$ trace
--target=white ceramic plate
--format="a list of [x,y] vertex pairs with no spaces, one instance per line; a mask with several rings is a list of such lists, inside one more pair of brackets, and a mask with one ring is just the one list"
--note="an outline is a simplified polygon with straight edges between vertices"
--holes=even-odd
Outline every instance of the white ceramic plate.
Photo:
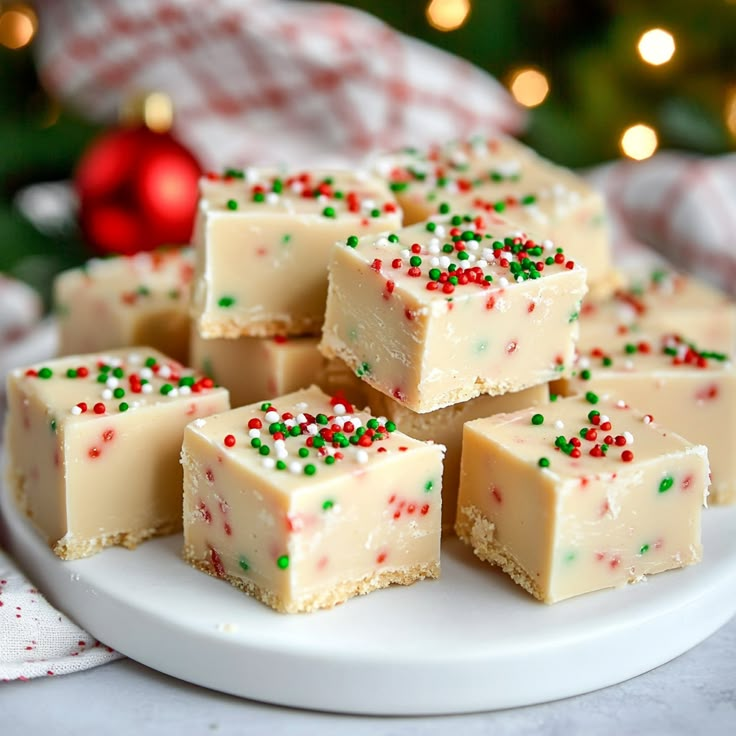
[[284,705],[351,713],[405,715],[459,713],[531,704],[583,693],[626,680],[676,657],[709,636],[736,612],[736,508],[714,508],[704,514],[705,561],[696,567],[660,574],[627,589],[600,592],[547,607],[535,601],[499,572],[479,562],[455,539],[444,545],[441,580],[378,591],[326,612],[291,616],[279,615],[224,583],[196,571],[179,560],[180,535],[147,542],[133,552],[115,547],[86,560],[63,562],[54,557],[4,495],[0,493],[10,549],[49,600],[101,640],[143,664],[183,680],[239,696]]

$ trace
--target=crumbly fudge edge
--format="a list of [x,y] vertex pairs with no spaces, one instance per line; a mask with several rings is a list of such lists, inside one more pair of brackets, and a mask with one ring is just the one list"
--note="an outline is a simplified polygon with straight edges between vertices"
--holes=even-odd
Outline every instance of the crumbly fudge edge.
[[195,315],[195,323],[201,337],[207,339],[221,338],[234,339],[241,337],[272,337],[276,335],[293,336],[292,337],[319,334],[322,324],[312,319],[265,319],[261,321],[241,320],[234,317],[224,318],[218,318],[207,314]]
[[406,585],[428,578],[438,578],[440,574],[440,561],[420,564],[405,568],[383,570],[356,580],[347,580],[334,585],[330,589],[299,598],[287,603],[277,596],[250,581],[234,575],[217,575],[210,561],[198,558],[191,546],[185,545],[183,552],[183,559],[196,569],[218,579],[226,581],[243,592],[281,613],[307,613],[322,609],[328,609],[345,602],[350,598],[395,584]]

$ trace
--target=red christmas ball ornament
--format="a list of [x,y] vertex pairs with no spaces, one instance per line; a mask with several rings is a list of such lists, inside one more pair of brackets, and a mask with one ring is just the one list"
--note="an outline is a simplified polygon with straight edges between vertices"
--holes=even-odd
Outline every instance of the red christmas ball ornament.
[[198,181],[202,169],[193,154],[168,132],[157,132],[144,126],[109,130],[93,141],[80,160],[74,177],[80,204],[79,220],[85,238],[96,253],[129,255],[163,245],[186,244],[191,238],[198,197]]

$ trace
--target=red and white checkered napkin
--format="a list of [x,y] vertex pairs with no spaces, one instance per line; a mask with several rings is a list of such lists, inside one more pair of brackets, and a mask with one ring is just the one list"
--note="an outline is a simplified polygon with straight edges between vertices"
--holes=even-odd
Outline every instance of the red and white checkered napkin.
[[38,0],[40,34],[37,50],[41,77],[49,90],[70,101],[92,118],[114,120],[120,103],[133,90],[156,90],[168,93],[175,103],[177,134],[210,166],[287,162],[298,166],[357,162],[369,151],[424,144],[474,132],[520,131],[525,113],[494,78],[463,60],[394,31],[379,20],[360,11],[325,3],[289,2],[285,0],[103,0]]
[[685,272],[699,276],[736,297],[736,250],[733,243],[736,230],[736,154],[708,158],[672,153],[663,153],[643,162],[619,161],[592,170],[588,179],[606,195],[613,228],[615,249],[626,250],[641,248],[645,243]]

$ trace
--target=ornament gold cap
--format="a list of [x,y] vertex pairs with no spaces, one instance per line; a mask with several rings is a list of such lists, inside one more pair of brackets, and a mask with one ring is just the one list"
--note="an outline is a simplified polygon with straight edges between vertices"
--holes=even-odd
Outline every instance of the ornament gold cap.
[[168,94],[158,91],[139,92],[127,95],[121,106],[119,117],[122,125],[130,126],[143,125],[153,132],[164,133],[170,131],[173,125],[174,111],[173,101]]

